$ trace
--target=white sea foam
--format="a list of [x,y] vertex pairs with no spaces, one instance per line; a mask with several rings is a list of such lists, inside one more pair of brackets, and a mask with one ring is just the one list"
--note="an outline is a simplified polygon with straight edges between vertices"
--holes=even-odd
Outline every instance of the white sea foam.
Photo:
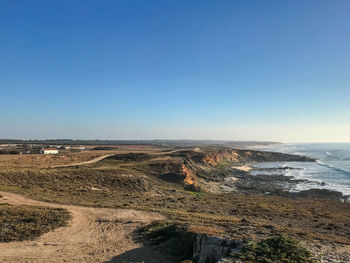
[[291,191],[300,191],[314,188],[334,190],[342,192],[345,195],[350,195],[350,144],[297,144],[293,145],[282,145],[269,150],[312,157],[318,160],[314,163],[310,162],[300,163],[295,162],[271,163],[267,163],[262,166],[266,168],[277,167],[283,167],[302,168],[300,169],[287,169],[283,171],[285,175],[291,176],[297,179],[305,179],[309,181],[305,183],[304,182],[297,184],[295,188]]

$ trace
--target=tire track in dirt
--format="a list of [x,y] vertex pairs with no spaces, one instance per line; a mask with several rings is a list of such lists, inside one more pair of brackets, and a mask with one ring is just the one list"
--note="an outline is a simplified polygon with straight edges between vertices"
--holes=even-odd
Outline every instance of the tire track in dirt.
[[166,257],[153,247],[143,246],[137,239],[136,229],[156,220],[164,219],[161,215],[147,212],[133,210],[83,207],[79,206],[55,204],[32,200],[16,194],[4,192],[0,192],[0,202],[4,202],[15,205],[31,205],[61,208],[67,209],[72,214],[72,219],[67,227],[62,227],[47,233],[32,241],[27,241],[4,243],[0,243],[0,262],[78,262],[160,262],[158,263],[172,262],[172,259]]

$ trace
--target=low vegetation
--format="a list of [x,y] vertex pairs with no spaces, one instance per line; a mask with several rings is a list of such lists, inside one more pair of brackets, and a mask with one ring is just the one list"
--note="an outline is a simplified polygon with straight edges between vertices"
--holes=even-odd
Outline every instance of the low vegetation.
[[56,228],[63,226],[65,226],[70,218],[70,215],[68,211],[63,209],[22,205],[18,206],[2,203],[0,206],[0,242],[4,242],[28,240],[38,237],[44,233],[51,231]]
[[150,241],[154,245],[158,245],[160,249],[173,256],[177,256],[179,260],[188,260],[192,258],[193,252],[193,245],[195,240],[195,236],[193,233],[186,231],[186,229],[173,223],[166,221],[158,221],[160,222],[155,222],[145,227],[142,231],[143,237],[145,241]]
[[[272,235],[285,234],[297,240],[334,243],[350,244],[350,205],[334,201],[313,199],[297,200],[283,197],[259,195],[246,195],[237,193],[215,194],[184,186],[182,182],[184,175],[175,170],[182,166],[180,161],[188,154],[184,152],[178,152],[173,156],[165,155],[155,160],[144,154],[114,156],[97,163],[83,166],[59,168],[0,168],[0,190],[18,193],[34,199],[65,204],[72,204],[99,207],[124,208],[143,210],[161,213],[169,220],[178,226],[187,228],[194,232],[256,242],[266,239]],[[202,164],[202,172],[209,171],[210,165]],[[165,233],[171,232],[172,227],[164,229]],[[221,162],[221,166],[228,165]]]
[[348,219],[350,215],[350,205],[333,201],[312,199],[304,200],[296,200],[280,197],[256,195],[230,194],[215,194],[203,192],[186,191],[182,185],[162,180],[162,176],[152,172],[146,162],[121,164],[115,160],[106,160],[97,164],[83,167],[48,169],[25,169],[21,168],[11,169],[0,169],[0,190],[18,193],[38,200],[68,204],[102,207],[137,209],[162,213],[170,220],[185,225],[191,225],[205,230],[209,225],[212,231],[237,238],[253,240],[262,239],[274,234],[285,233],[297,239],[313,239],[349,244],[350,226]]
[[[227,261],[231,262],[235,262],[235,259],[239,259],[244,262],[269,263],[313,263],[317,262],[313,259],[310,251],[303,247],[295,240],[283,235],[279,235],[259,241],[261,242],[247,242],[243,247],[241,251],[228,256]],[[146,241],[150,241],[152,244],[160,246],[161,249],[174,256],[178,256],[180,260],[187,260],[187,262],[192,262],[194,244],[196,239],[196,234],[193,229],[183,227],[168,221],[159,221],[146,226],[142,231],[143,236]]]
[[234,257],[240,259],[244,262],[269,263],[275,263],[317,263],[312,258],[311,252],[306,249],[298,244],[298,242],[283,235],[278,236],[274,237],[263,240],[257,243],[253,242],[248,244],[243,247],[242,252],[234,254]]

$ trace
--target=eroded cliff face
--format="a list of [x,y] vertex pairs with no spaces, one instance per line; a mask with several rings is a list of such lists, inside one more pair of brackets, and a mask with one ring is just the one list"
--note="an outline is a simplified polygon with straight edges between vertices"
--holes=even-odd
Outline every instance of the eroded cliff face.
[[217,165],[223,162],[227,161],[231,162],[238,163],[240,159],[240,157],[238,153],[231,150],[227,150],[223,151],[219,151],[213,152],[206,154],[203,158],[203,162],[210,165]]
[[255,162],[278,161],[303,161],[301,162],[308,161],[315,161],[315,159],[303,156],[287,154],[275,152],[271,152],[250,150],[238,150],[225,148],[219,150],[208,152],[203,158],[203,162],[210,165],[217,165],[223,162],[230,162],[243,164]]
[[225,163],[233,163],[241,165],[254,162],[275,161],[316,161],[310,158],[296,155],[293,155],[273,152],[269,152],[250,150],[239,150],[228,148],[220,148],[220,149],[200,151],[184,150],[175,152],[170,155],[171,159],[166,161],[153,163],[151,164],[152,170],[160,174],[161,178],[165,180],[184,184],[185,185],[197,185],[198,183],[197,177],[198,173],[209,172],[219,165]]
[[195,171],[185,164],[186,161],[181,159],[174,159],[172,160],[162,161],[150,164],[151,170],[155,173],[162,179],[166,181],[176,183],[180,183],[185,185],[195,185],[197,181],[196,175]]
[[196,179],[197,179],[195,174],[194,171],[189,168],[184,164],[183,164],[181,168],[182,169],[182,173],[185,177],[184,182],[185,184],[190,185],[196,184]]

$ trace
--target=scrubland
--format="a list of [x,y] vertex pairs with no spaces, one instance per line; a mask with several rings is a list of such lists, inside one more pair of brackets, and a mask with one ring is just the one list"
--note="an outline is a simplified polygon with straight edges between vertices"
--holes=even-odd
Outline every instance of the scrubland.
[[287,156],[262,155],[251,152],[234,152],[226,151],[216,155],[214,151],[206,152],[157,150],[152,152],[132,154],[120,153],[93,164],[72,167],[50,168],[42,168],[4,167],[0,169],[0,191],[13,192],[37,200],[54,203],[92,207],[140,210],[162,215],[168,223],[186,228],[190,232],[256,242],[273,236],[282,234],[302,242],[315,252],[344,247],[345,254],[350,244],[350,205],[336,201],[315,199],[293,199],[279,196],[249,195],[238,192],[226,193],[212,193],[201,186],[201,179],[212,183],[205,174],[212,176],[214,171],[220,166],[241,165],[267,158],[291,158]]

